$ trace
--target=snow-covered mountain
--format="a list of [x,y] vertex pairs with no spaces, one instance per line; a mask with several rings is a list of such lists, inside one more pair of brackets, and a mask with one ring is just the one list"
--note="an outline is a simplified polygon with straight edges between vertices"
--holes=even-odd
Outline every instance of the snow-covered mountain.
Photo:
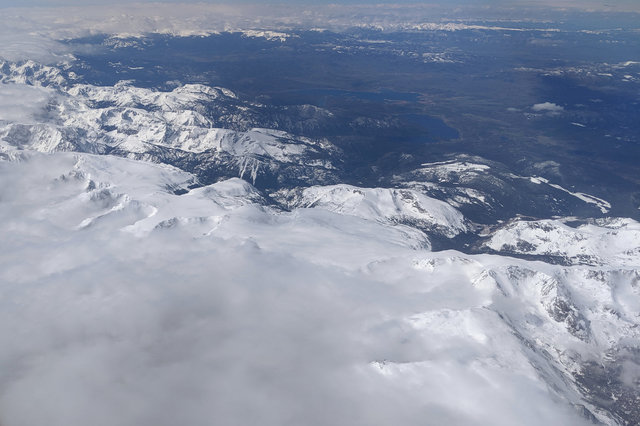
[[[98,86],[80,83],[79,77],[64,66],[47,66],[31,61],[14,62],[2,61],[0,65],[0,82],[6,98],[29,99],[18,107],[0,112],[0,140],[12,146],[44,152],[71,151],[113,155],[173,165],[196,174],[202,181],[209,182],[235,177],[246,178],[259,187],[274,192],[280,189],[343,183],[352,171],[345,164],[345,152],[327,139],[301,136],[324,126],[331,128],[332,112],[310,105],[269,106],[240,99],[229,89],[201,84],[187,84],[169,89],[137,87],[129,81],[121,81],[113,86]],[[608,202],[592,195],[571,191],[542,176],[522,176],[514,173],[502,164],[467,154],[455,154],[448,160],[423,164],[417,168],[373,183],[386,188],[401,188],[446,202],[477,222],[488,223],[511,218],[516,213],[545,217],[575,211],[607,214],[611,206]],[[545,172],[547,166],[541,165],[534,172]]]
[[575,265],[585,264],[589,265],[628,266],[635,266],[640,252],[640,224],[632,219],[614,218],[606,218],[572,226],[559,220],[525,221],[513,221],[495,232],[485,244],[489,249],[508,254],[517,254],[544,257],[548,260]]
[[[419,168],[394,176],[390,183],[416,190],[445,201],[468,215],[472,215],[482,222],[491,222],[497,219],[510,219],[516,213],[525,212],[536,217],[556,216],[575,209],[596,215],[600,212],[604,214],[609,212],[611,205],[606,201],[592,195],[571,191],[545,178],[538,176],[524,176],[516,174],[502,164],[477,156],[465,154],[456,154],[450,160],[422,164]],[[530,172],[557,175],[557,164],[536,164]]]
[[[115,155],[177,165],[182,168],[197,171],[210,179],[236,176],[247,177],[255,183],[259,176],[268,180],[288,180],[301,183],[335,181],[334,174],[340,151],[327,140],[313,140],[281,131],[251,127],[260,123],[272,124],[263,116],[277,117],[264,112],[264,106],[239,100],[234,93],[227,89],[195,84],[184,85],[167,92],[135,87],[124,81],[114,86],[101,87],[84,84],[74,84],[64,77],[61,70],[28,61],[20,64],[4,62],[0,64],[2,88],[16,96],[29,90],[31,99],[36,93],[41,103],[32,106],[31,117],[19,117],[14,120],[4,120],[0,115],[0,139],[12,146],[44,152],[73,151]],[[301,106],[296,110],[312,121],[330,113],[310,106]],[[288,111],[290,121],[295,115],[295,111]]]
[[329,186],[315,186],[290,190],[283,190],[271,195],[283,204],[291,208],[316,208],[334,212],[392,224],[405,224],[451,238],[458,234],[467,230],[462,214],[447,203],[429,197],[419,192],[407,189],[371,188],[362,188],[341,184]]

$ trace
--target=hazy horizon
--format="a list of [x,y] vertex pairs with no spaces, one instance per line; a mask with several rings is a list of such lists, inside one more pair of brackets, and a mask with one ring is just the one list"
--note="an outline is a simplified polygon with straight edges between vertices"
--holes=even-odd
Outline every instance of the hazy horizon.
[[569,8],[604,11],[629,11],[640,12],[640,4],[634,0],[624,0],[613,2],[574,0],[562,0],[558,1],[544,0],[458,0],[450,2],[438,1],[423,2],[418,0],[396,0],[392,1],[380,0],[277,0],[237,0],[233,1],[203,0],[185,0],[181,1],[167,0],[138,0],[134,2],[98,0],[1,0],[0,8],[92,6],[124,6],[128,5],[162,3],[216,5],[254,5],[259,6],[276,5],[324,6],[335,5],[340,6],[395,5],[415,5],[432,6],[449,9],[460,7],[484,7],[493,6],[510,8],[515,7],[534,7]]

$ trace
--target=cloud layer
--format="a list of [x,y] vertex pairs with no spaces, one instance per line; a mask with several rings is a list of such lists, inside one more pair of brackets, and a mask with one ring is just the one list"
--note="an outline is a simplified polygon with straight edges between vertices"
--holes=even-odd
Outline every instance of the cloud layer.
[[564,107],[561,106],[554,103],[548,102],[544,102],[542,103],[534,104],[531,108],[533,111],[538,112],[559,113],[564,111]]
[[[518,340],[495,312],[485,308],[494,296],[494,289],[471,284],[468,277],[482,273],[483,265],[473,261],[456,261],[456,254],[415,251],[402,231],[370,221],[311,208],[284,214],[245,202],[247,186],[231,180],[179,196],[166,192],[166,185],[185,185],[191,176],[168,167],[108,157],[69,154],[39,155],[13,153],[23,158],[21,162],[0,162],[0,230],[4,238],[0,254],[1,307],[0,312],[0,420],[7,425],[39,424],[62,425],[173,425],[177,424],[354,425],[422,424],[427,417],[435,423],[536,424],[582,424],[582,420],[539,377]],[[442,269],[427,265],[459,265]]]

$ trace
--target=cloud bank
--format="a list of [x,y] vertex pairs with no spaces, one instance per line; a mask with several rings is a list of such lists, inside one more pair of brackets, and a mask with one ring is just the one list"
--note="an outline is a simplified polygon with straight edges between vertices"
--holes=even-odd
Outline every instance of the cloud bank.
[[454,254],[415,250],[400,231],[371,221],[308,208],[284,214],[245,202],[248,185],[232,179],[179,196],[166,191],[167,185],[186,185],[191,175],[169,167],[115,158],[76,154],[37,155],[14,152],[22,160],[0,163],[0,228],[4,243],[0,249],[0,348],[0,420],[2,424],[99,425],[251,424],[276,425],[354,425],[423,424],[425,417],[438,424],[584,424],[578,415],[541,380],[519,341],[495,312],[486,308],[494,297],[492,288],[473,285],[467,277],[480,274],[484,267],[476,261],[461,261],[456,269],[425,267],[456,262]]

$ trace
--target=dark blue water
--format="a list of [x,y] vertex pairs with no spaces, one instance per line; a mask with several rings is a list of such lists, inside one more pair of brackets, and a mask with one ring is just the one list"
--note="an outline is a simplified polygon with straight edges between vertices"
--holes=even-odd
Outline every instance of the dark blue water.
[[307,95],[312,96],[318,100],[316,105],[321,107],[326,105],[328,98],[351,98],[368,101],[382,102],[389,101],[394,101],[417,102],[420,95],[416,93],[406,92],[399,92],[384,90],[377,92],[366,92],[324,88],[313,88],[287,92],[294,95]]
[[401,117],[410,123],[418,126],[427,132],[430,138],[443,140],[456,139],[460,137],[459,132],[455,129],[447,125],[444,121],[439,118],[430,116],[425,114],[408,114]]
[[[420,98],[420,94],[412,92],[400,92],[388,90],[383,90],[375,92],[356,91],[326,88],[312,88],[301,90],[287,91],[286,94],[308,96],[314,99],[313,103],[318,106],[324,107],[337,99],[354,99],[372,102],[407,102],[414,103],[418,102]],[[399,116],[403,121],[412,126],[416,126],[420,131],[416,132],[416,136],[411,142],[422,142],[436,140],[446,140],[459,138],[459,132],[455,129],[447,125],[444,121],[439,118],[423,114],[404,114]]]

